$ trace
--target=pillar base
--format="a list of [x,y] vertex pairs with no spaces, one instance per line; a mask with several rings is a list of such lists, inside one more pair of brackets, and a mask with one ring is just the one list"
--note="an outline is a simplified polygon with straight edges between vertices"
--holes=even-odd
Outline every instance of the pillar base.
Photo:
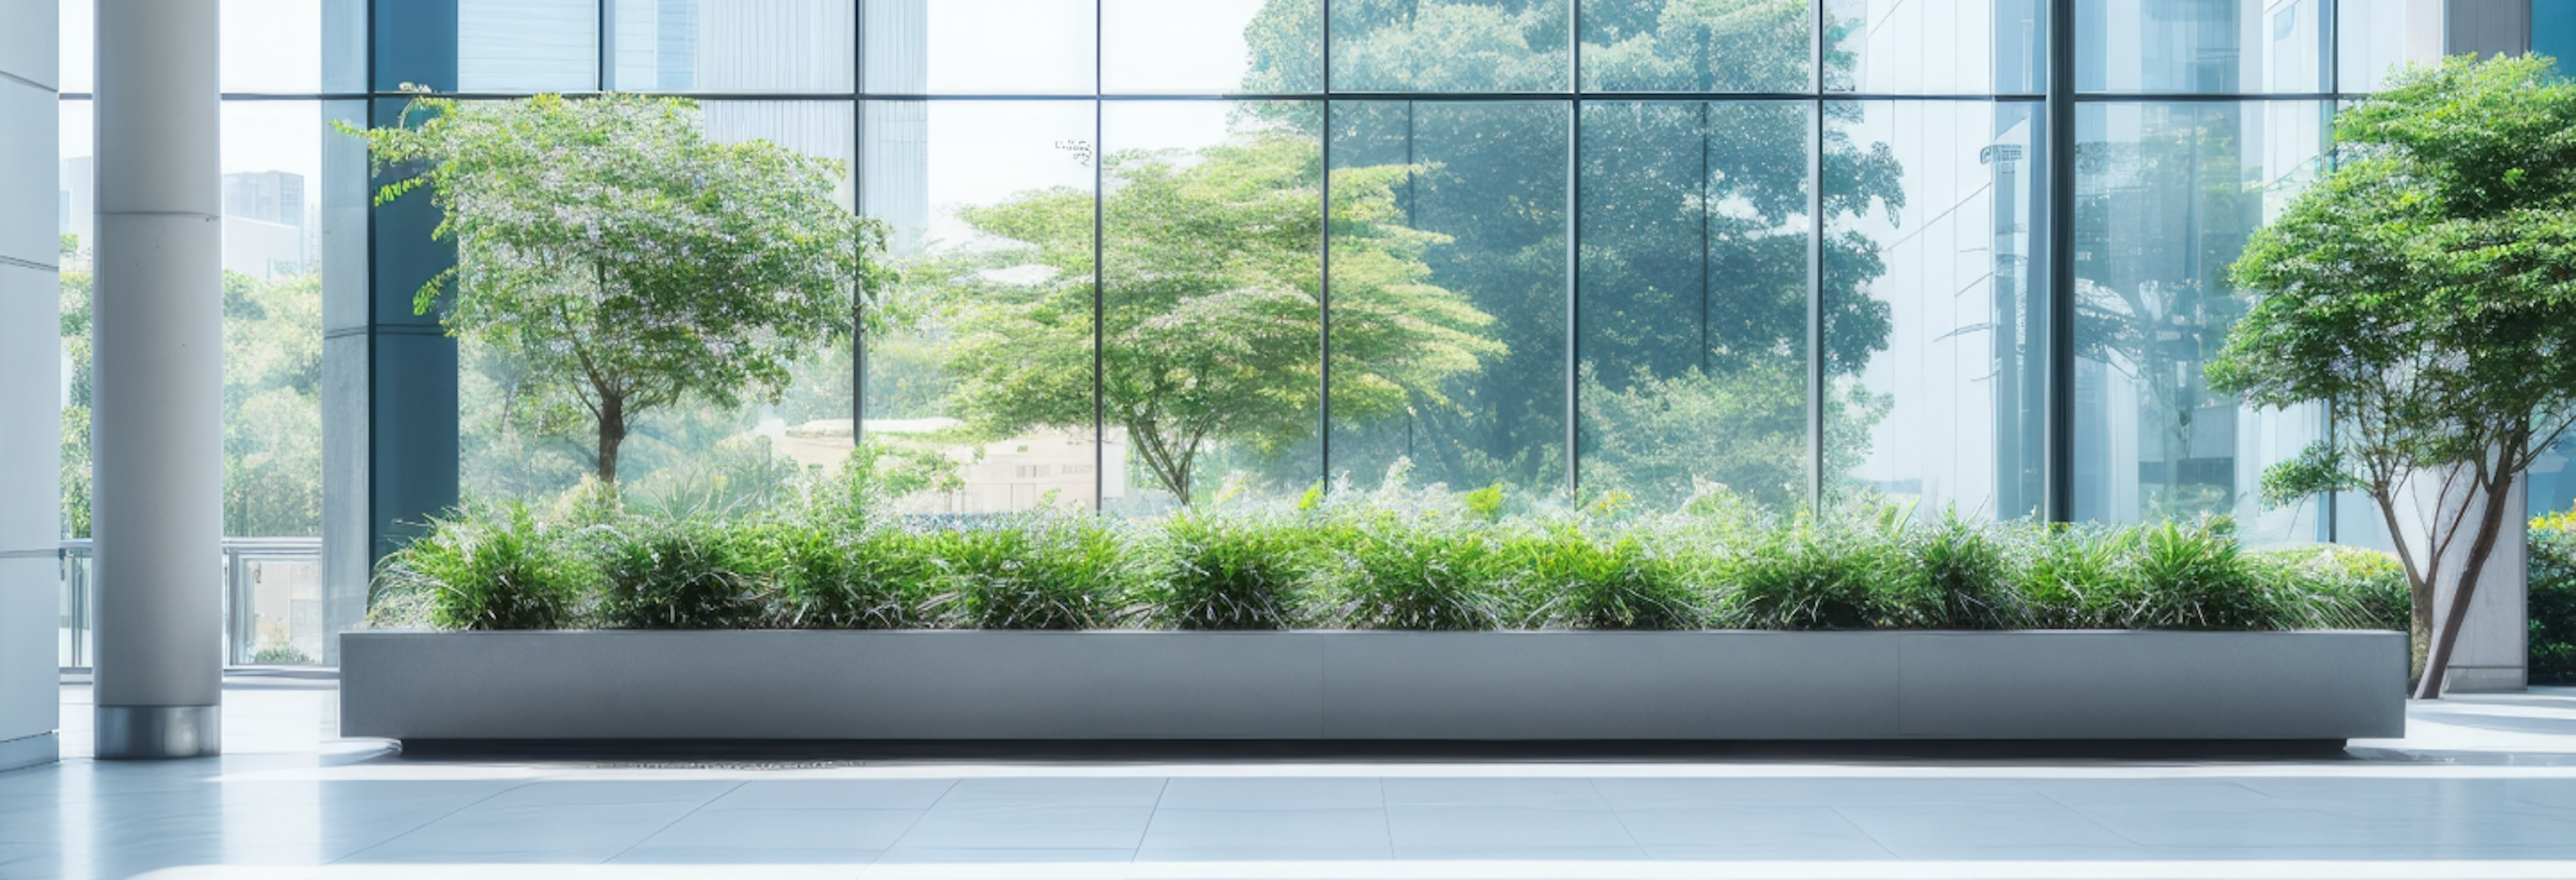
[[220,706],[96,706],[95,758],[112,760],[146,760],[216,756],[221,753]]

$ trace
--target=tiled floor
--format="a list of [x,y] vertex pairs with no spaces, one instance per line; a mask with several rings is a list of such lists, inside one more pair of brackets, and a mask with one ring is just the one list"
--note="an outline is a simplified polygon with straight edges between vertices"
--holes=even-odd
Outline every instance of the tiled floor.
[[[2576,877],[2576,688],[2416,706],[2407,740],[2357,742],[2345,757],[2248,761],[1790,757],[1498,760],[1055,760],[525,760],[404,758],[380,742],[336,739],[330,683],[243,680],[227,688],[225,758],[177,763],[96,763],[76,754],[58,765],[0,774],[0,878],[123,878],[151,872],[154,880],[584,877],[1271,878],[1310,877],[2027,877]],[[86,749],[87,689],[65,689],[66,748]]]

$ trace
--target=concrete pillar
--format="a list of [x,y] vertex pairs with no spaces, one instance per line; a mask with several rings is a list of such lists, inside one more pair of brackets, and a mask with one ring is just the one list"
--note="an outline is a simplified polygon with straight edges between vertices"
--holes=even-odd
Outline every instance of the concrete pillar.
[[57,646],[60,602],[60,366],[58,334],[57,102],[57,16],[55,0],[0,0],[0,231],[0,771],[54,761],[59,754]]
[[162,758],[213,755],[220,751],[221,624],[220,545],[222,331],[221,327],[217,0],[97,0],[96,106],[98,242],[94,251],[94,488],[92,528],[97,565],[96,752],[100,758]]

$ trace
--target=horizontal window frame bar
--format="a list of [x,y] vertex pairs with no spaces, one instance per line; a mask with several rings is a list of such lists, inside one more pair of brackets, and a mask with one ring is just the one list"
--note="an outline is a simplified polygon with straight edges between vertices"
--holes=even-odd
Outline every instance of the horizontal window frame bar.
[[[1004,93],[729,92],[583,91],[468,92],[419,92],[220,93],[220,100],[231,102],[354,101],[432,97],[471,101],[512,100],[548,93],[580,98],[619,94],[699,100],[825,103],[852,101],[920,102],[953,101],[1053,102],[1058,101],[1154,102],[1284,102],[1321,100],[1451,102],[1605,101],[1609,102],[1698,101],[1736,102],[1825,101],[1922,101],[2042,103],[2045,95],[2022,93],[1993,94],[1848,92],[1804,93],[1706,92],[1348,92],[1212,94]],[[2085,93],[2074,96],[2076,103],[2188,103],[2201,102],[2346,101],[2366,98],[2376,93],[2304,92],[2300,93]],[[67,91],[55,93],[63,101],[95,101],[95,92]]]

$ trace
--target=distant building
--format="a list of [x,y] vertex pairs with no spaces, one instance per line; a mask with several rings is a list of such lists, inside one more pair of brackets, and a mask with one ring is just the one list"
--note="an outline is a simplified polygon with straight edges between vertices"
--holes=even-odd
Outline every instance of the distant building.
[[302,175],[282,170],[223,174],[223,269],[265,280],[303,274],[307,271],[308,239],[306,225],[305,179]]
[[305,181],[302,175],[283,171],[265,171],[222,175],[223,216],[302,228],[305,220]]

